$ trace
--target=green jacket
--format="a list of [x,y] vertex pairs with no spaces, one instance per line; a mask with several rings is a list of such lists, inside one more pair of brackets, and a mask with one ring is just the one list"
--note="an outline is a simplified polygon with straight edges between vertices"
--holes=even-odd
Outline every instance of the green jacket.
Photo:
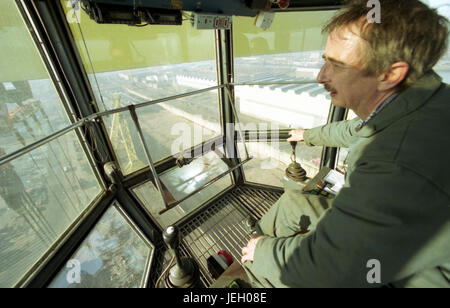
[[[435,72],[430,72],[415,84],[404,91],[361,129],[356,129],[359,119],[334,123],[306,131],[304,137],[307,145],[349,147],[348,166],[345,185],[333,202],[332,208],[325,213],[319,222],[315,231],[306,236],[279,238],[266,237],[260,240],[256,247],[252,269],[255,273],[281,286],[303,287],[377,287],[387,284],[406,287],[450,287],[450,89]],[[378,260],[381,272],[381,284],[370,284],[367,278],[375,268],[369,260]]]

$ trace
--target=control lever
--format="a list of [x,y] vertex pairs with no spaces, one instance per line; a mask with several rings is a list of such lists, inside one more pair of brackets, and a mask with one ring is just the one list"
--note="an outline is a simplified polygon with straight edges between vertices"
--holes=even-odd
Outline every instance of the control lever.
[[170,226],[163,234],[163,239],[164,241],[170,249],[174,257],[175,257],[176,263],[169,271],[164,279],[166,288],[190,288],[194,287],[198,284],[199,280],[199,269],[198,265],[194,259],[185,257],[181,257],[179,247],[181,240],[178,228],[175,226]]
[[290,141],[291,146],[293,150],[294,153],[297,145],[297,141]]
[[296,161],[296,150],[297,142],[295,141],[290,141],[290,142],[292,149],[291,159],[291,163],[286,170],[286,176],[290,179],[296,182],[304,182],[307,178],[307,173],[305,169]]
[[258,222],[254,217],[250,216],[246,219],[245,223],[247,228],[247,229],[250,234],[256,236],[260,236],[264,234],[257,223]]

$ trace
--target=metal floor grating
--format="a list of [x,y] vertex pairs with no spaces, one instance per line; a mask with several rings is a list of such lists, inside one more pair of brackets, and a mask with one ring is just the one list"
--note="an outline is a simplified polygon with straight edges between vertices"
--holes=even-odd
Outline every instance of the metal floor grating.
[[183,241],[181,246],[183,254],[189,255],[198,261],[200,267],[202,283],[206,286],[210,286],[214,281],[207,268],[207,260],[212,254],[216,254],[220,250],[225,250],[229,252],[233,255],[235,262],[240,262],[242,256],[241,251],[242,247],[246,245],[250,238],[250,233],[246,225],[247,217],[252,216],[259,220],[281,196],[282,192],[276,192],[254,187],[242,186],[234,189],[191,219],[180,226]]

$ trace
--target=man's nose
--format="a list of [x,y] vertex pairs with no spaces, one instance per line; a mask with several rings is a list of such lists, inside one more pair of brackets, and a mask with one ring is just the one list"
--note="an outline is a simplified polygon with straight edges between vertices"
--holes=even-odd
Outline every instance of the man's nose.
[[329,79],[328,68],[328,63],[326,62],[322,67],[317,77],[317,82],[322,84],[326,83],[330,81]]

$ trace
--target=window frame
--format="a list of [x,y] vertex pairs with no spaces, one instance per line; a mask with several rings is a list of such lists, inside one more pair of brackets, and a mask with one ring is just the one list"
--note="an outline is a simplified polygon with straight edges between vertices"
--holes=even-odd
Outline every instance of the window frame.
[[[326,166],[332,169],[334,169],[337,164],[338,154],[339,148],[322,147],[321,161],[320,168]],[[342,7],[340,4],[335,6],[317,7],[294,7],[281,10],[273,10],[278,14],[297,12],[317,12],[315,11],[323,12],[332,10],[336,10]],[[330,103],[330,108],[326,124],[328,124],[344,120],[347,113],[346,109],[341,107],[337,107]],[[271,131],[262,131],[259,130],[255,131],[245,131],[245,143],[258,141],[261,135],[265,136],[264,140],[269,142],[273,141]],[[274,141],[285,142],[289,136],[288,134],[290,130],[282,129],[278,131],[278,138]],[[244,180],[243,183],[248,185],[252,185],[262,187],[270,187],[278,189],[282,187],[266,185],[268,184],[257,183],[245,180],[245,173],[244,170],[242,176]],[[246,82],[233,84],[230,86],[234,89],[235,86],[256,84],[259,82]],[[235,58],[233,55],[233,73],[230,80],[235,80],[234,72]],[[230,30],[232,38],[234,38],[233,33],[234,27]],[[235,105],[234,96],[233,98],[233,104]],[[253,139],[257,136],[257,140]]]
[[[159,229],[130,192],[131,188],[138,182],[143,183],[143,179],[149,179],[150,168],[147,167],[123,178],[120,186],[113,189],[107,189],[110,181],[103,172],[103,166],[108,158],[117,161],[104,125],[101,121],[94,123],[92,131],[77,129],[77,134],[85,152],[92,162],[92,167],[105,189],[89,206],[86,210],[49,251],[22,279],[16,286],[21,287],[45,287],[48,283],[58,272],[79,245],[95,226],[97,222],[110,205],[113,199],[116,199],[124,206],[124,210],[149,239],[157,246]],[[62,8],[58,1],[45,0],[41,1],[33,1],[16,0],[43,59],[51,69],[54,84],[67,105],[67,112],[71,117],[73,123],[81,119],[85,119],[97,112],[95,105],[91,103],[95,97],[76,48]],[[231,106],[234,102],[234,73],[233,34],[232,30],[216,30],[216,61],[218,77],[220,113],[222,121],[221,126],[225,129],[223,123],[230,123],[235,121]],[[236,185],[247,184],[243,168],[239,167],[233,172],[232,185],[216,196],[207,201],[180,221],[184,221],[230,190]],[[157,172],[162,173],[176,166],[175,158],[169,157],[155,164]],[[94,153],[87,145],[95,142],[99,147],[99,151]],[[219,138],[224,142],[231,136],[224,131]],[[224,85],[229,85],[230,96],[224,88]],[[190,151],[194,152],[202,144],[194,146]],[[235,160],[235,166],[239,165],[239,160]],[[331,120],[339,118],[335,115]],[[286,135],[285,131],[279,138]],[[233,138],[236,143],[239,138]]]

